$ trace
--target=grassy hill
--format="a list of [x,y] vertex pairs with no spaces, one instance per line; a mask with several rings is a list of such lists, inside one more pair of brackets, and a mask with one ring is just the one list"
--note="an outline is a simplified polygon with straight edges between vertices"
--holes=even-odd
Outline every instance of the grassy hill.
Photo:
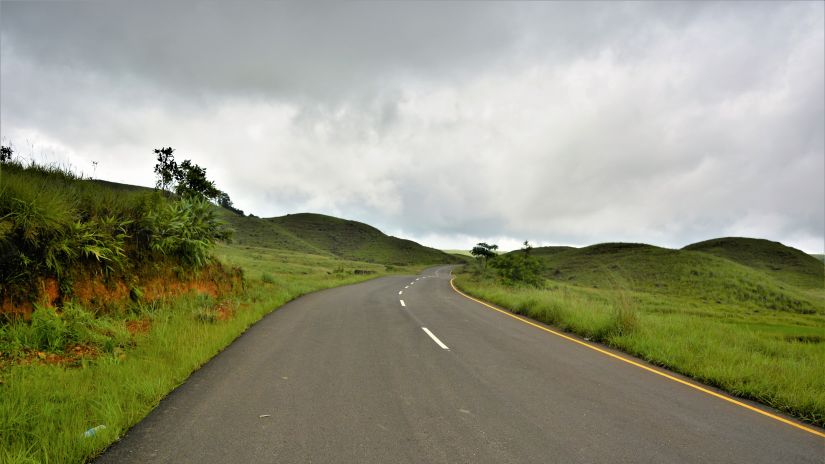
[[407,264],[430,264],[458,262],[457,258],[436,249],[425,247],[415,242],[386,235],[379,230],[364,223],[311,213],[299,213],[264,220],[272,225],[313,247],[346,259],[402,265]]
[[[825,314],[825,293],[808,287],[815,277],[813,268],[802,268],[810,273],[801,272],[799,266],[788,266],[779,270],[764,266],[752,266],[710,253],[690,250],[674,250],[642,244],[622,243],[605,243],[582,248],[558,247],[535,248],[532,254],[543,261],[547,278],[560,282],[597,289],[619,289],[688,299],[698,304],[724,305],[733,307],[760,308],[806,314],[815,313]],[[779,252],[774,259],[767,253],[762,254],[760,263],[789,263],[785,250],[776,247]],[[802,281],[806,286],[798,286],[788,283]],[[815,265],[823,266],[811,258]]]
[[229,223],[235,230],[234,242],[241,245],[287,250],[326,256],[333,256],[350,260],[398,265],[417,264],[435,264],[460,262],[458,258],[432,248],[425,247],[415,242],[386,235],[376,228],[360,222],[318,214],[308,213],[290,214],[285,216],[270,218],[244,217],[222,209],[221,218]]
[[235,230],[233,237],[233,243],[238,245],[277,249],[288,251],[300,252],[326,256],[334,256],[332,252],[313,245],[305,241],[273,221],[252,216],[242,216],[220,207],[219,216]]
[[822,288],[825,284],[825,267],[821,261],[801,251],[776,242],[760,239],[733,237],[728,237],[704,241],[686,246],[684,250],[698,251],[721,257],[767,273],[778,280],[803,287]]

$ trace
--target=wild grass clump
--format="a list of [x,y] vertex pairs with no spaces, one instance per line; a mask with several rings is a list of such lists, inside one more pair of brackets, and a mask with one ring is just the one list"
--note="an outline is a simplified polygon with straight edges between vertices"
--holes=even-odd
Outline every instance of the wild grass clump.
[[10,356],[17,356],[29,351],[42,351],[59,353],[71,346],[82,345],[93,345],[110,352],[115,346],[123,346],[128,340],[128,333],[121,323],[107,318],[99,318],[81,306],[73,303],[67,303],[60,312],[53,308],[39,306],[33,311],[30,324],[16,323],[0,326],[0,351]]
[[197,197],[174,199],[156,191],[142,190],[116,190],[100,183],[82,178],[59,166],[23,165],[15,161],[0,165],[0,263],[0,300],[11,299],[17,302],[36,301],[39,290],[38,282],[44,278],[53,278],[58,281],[62,297],[71,294],[72,275],[98,274],[106,278],[117,275],[130,275],[147,263],[156,264],[161,262],[187,269],[203,267],[209,262],[211,249],[217,241],[227,239],[230,231],[217,218],[209,201]]

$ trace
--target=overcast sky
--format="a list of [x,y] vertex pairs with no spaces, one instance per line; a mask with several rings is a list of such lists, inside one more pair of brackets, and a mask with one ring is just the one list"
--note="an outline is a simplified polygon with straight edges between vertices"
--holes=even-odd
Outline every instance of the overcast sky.
[[587,245],[607,241],[631,241],[674,247],[721,236],[751,236],[780,241],[809,252],[822,253],[825,246],[825,11],[823,2],[759,3],[355,3],[3,2],[0,6],[0,137],[21,155],[70,165],[94,177],[133,184],[154,185],[152,148],[172,145],[179,160],[191,158],[245,211],[266,217],[308,211],[364,221],[386,232],[441,248],[468,248],[481,239],[512,248],[527,238],[537,244]]

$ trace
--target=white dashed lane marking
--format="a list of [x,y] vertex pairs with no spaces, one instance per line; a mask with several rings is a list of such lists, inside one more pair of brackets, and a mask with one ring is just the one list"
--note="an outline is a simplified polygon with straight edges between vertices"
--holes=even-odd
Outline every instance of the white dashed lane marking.
[[430,330],[425,327],[422,327],[423,331],[444,350],[449,350],[448,346],[447,346],[436,337]]

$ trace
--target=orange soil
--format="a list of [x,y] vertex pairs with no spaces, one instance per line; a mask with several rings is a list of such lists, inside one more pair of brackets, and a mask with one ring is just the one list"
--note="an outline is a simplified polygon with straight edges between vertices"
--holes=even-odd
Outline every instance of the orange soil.
[[[217,265],[201,271],[190,280],[181,280],[172,275],[167,275],[141,279],[137,283],[143,294],[143,300],[150,302],[176,296],[193,291],[217,297],[229,292],[242,283],[239,273],[226,270],[221,266]],[[101,276],[93,276],[85,279],[78,279],[73,285],[70,300],[78,303],[90,309],[102,309],[127,302],[130,296],[130,286],[124,281],[105,282]],[[40,281],[41,292],[36,300],[41,306],[56,307],[62,302],[57,280],[53,278],[45,278]],[[0,314],[13,318],[30,319],[35,302],[31,301],[18,303],[5,299],[0,302]]]
[[97,357],[100,353],[99,349],[93,346],[85,345],[75,345],[66,349],[64,353],[57,353],[31,350],[24,353],[22,358],[16,360],[16,363],[25,365],[38,363],[41,364],[69,366],[78,364],[84,358],[89,359]]
[[132,336],[149,332],[151,325],[151,320],[147,319],[142,319],[138,320],[134,320],[127,322],[126,327],[129,332]]

